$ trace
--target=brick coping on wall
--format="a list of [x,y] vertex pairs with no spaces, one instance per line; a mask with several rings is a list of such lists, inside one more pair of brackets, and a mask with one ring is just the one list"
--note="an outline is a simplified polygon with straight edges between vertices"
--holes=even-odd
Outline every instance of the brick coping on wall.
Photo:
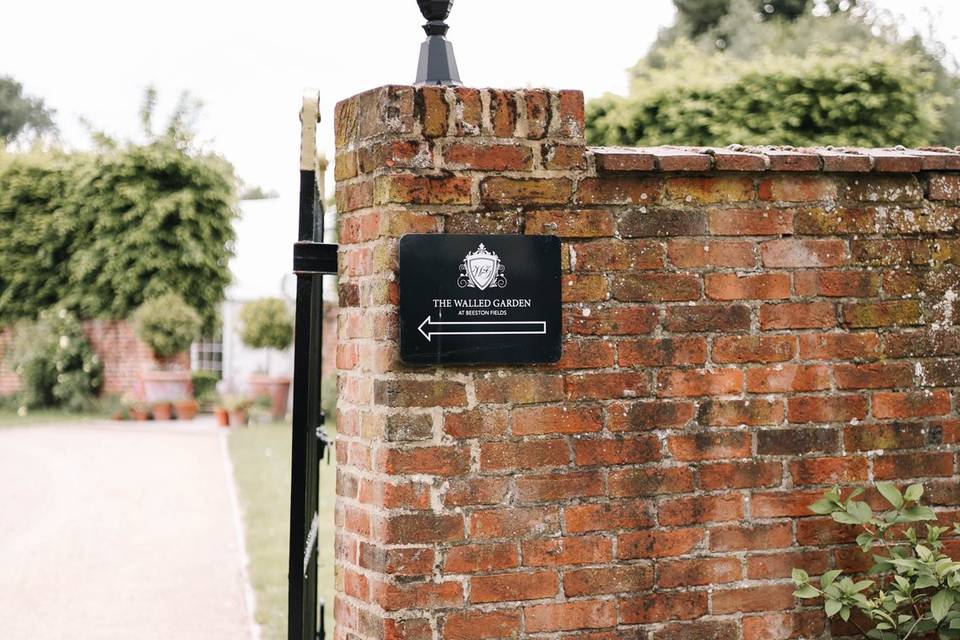
[[911,149],[901,147],[890,149],[868,148],[839,148],[829,147],[797,148],[786,146],[753,146],[731,145],[727,147],[693,147],[671,146],[645,147],[592,147],[588,149],[595,159],[598,172],[642,171],[647,172],[700,172],[723,171],[760,172],[772,171],[783,172],[892,173],[914,173],[924,171],[960,171],[960,152],[946,147]]

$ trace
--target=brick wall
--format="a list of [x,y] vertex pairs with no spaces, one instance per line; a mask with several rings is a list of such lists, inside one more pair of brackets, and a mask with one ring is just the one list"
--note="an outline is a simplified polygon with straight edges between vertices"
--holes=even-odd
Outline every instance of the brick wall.
[[[130,325],[124,321],[95,320],[84,322],[84,330],[94,352],[100,356],[103,365],[104,381],[102,392],[105,395],[118,395],[135,390],[139,380],[139,372],[155,367],[156,363],[150,348],[136,338]],[[9,328],[0,332],[0,396],[12,394],[20,389],[20,381],[11,368],[6,355],[12,347],[13,337],[13,330]],[[178,358],[179,365],[189,366],[189,354],[184,354]]]
[[[700,640],[820,637],[830,633],[819,610],[795,603],[788,573],[796,565],[816,575],[829,567],[862,568],[866,561],[845,530],[805,508],[831,483],[853,485],[881,479],[923,481],[931,503],[947,518],[960,516],[958,388],[960,384],[960,207],[960,154],[932,151],[726,148],[587,149],[584,141],[581,93],[386,87],[343,101],[336,110],[338,208],[341,233],[337,543],[337,637],[402,639],[515,637]],[[564,353],[559,365],[531,367],[408,367],[397,362],[397,254],[398,237],[411,232],[551,233],[563,238]]]

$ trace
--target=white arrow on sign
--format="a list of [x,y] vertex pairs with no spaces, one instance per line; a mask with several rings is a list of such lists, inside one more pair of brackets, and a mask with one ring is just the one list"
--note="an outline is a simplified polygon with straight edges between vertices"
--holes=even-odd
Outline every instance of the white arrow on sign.
[[[484,321],[436,322],[431,321],[431,316],[427,317],[418,328],[421,334],[430,342],[433,335],[535,335],[546,334],[546,321]],[[451,326],[451,330],[432,330],[433,326],[440,328]],[[480,330],[469,330],[474,327]]]

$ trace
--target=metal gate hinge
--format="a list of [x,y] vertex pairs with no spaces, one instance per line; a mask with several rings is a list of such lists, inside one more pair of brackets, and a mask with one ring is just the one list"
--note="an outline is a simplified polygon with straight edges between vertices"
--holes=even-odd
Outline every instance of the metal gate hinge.
[[302,241],[294,244],[293,269],[294,273],[306,275],[313,274],[320,274],[337,275],[337,258],[338,244],[307,241]]

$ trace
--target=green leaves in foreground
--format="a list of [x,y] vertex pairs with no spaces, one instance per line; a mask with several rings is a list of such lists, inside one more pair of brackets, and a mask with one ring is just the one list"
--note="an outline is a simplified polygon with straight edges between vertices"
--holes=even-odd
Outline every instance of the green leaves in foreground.
[[[834,521],[862,529],[855,541],[865,553],[873,552],[874,564],[862,581],[844,576],[842,570],[826,571],[816,582],[802,569],[794,569],[792,575],[796,588],[794,595],[802,599],[822,598],[827,615],[849,621],[857,611],[870,622],[869,627],[859,626],[864,637],[876,640],[905,640],[934,632],[941,640],[960,639],[960,564],[944,554],[941,537],[952,528],[927,524],[922,538],[910,524],[936,520],[935,511],[919,503],[924,493],[921,484],[910,485],[903,493],[893,483],[879,482],[876,488],[891,508],[877,514],[866,502],[855,499],[863,494],[863,489],[855,489],[844,498],[836,486],[809,507],[814,513],[831,516]],[[960,536],[960,524],[955,524],[951,531]]]

